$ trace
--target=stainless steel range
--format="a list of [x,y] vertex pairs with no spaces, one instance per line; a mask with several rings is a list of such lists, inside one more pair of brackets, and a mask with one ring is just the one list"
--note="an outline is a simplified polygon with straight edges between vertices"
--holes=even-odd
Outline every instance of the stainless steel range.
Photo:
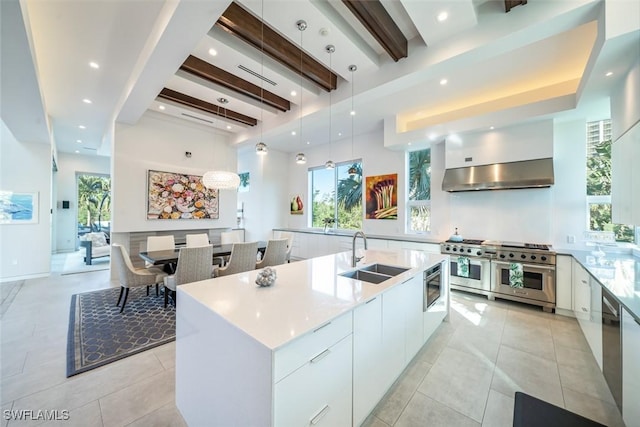
[[489,299],[502,298],[541,306],[546,311],[552,311],[555,307],[556,294],[555,287],[555,274],[556,256],[549,245],[525,243],[482,240],[464,240],[460,242],[448,241],[441,243],[441,253],[450,254],[450,280],[451,288],[486,295]]

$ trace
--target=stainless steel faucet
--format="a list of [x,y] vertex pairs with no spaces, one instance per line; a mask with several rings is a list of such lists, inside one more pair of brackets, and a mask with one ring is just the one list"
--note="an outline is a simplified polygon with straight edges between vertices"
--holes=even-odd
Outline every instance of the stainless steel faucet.
[[358,236],[359,235],[363,238],[364,246],[365,251],[367,248],[367,241],[366,236],[363,231],[359,230],[355,232],[355,233],[352,240],[352,267],[356,267],[357,262],[361,260],[364,257],[357,257],[356,254],[356,247],[355,249],[357,235]]

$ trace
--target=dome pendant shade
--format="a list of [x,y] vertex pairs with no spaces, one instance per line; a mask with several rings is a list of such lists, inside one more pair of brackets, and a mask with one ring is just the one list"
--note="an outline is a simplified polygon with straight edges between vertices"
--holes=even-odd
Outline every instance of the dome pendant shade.
[[209,171],[204,174],[202,180],[203,184],[206,188],[211,189],[236,189],[239,187],[240,181],[238,174],[232,172],[226,171]]
[[266,155],[268,151],[267,145],[264,142],[260,142],[255,145],[256,154],[262,155]]
[[304,154],[305,153],[298,153],[296,156],[296,163],[299,164],[305,164],[306,162],[306,158]]
[[331,160],[330,160],[325,163],[325,168],[328,169],[334,169],[335,167],[335,163]]

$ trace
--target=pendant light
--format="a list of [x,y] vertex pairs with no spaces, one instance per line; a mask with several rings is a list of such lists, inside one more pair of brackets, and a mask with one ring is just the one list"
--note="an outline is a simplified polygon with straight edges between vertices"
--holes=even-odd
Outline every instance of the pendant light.
[[[329,94],[329,155],[331,159],[331,148],[332,136],[331,125],[332,119],[331,115],[332,109],[332,88],[330,87]],[[331,87],[332,58],[332,55],[335,51],[335,45],[327,45],[325,49],[329,54],[330,58],[329,57],[330,62],[329,73],[329,82]],[[330,159],[325,164],[325,169],[335,169],[335,163]]]
[[[263,156],[267,154],[268,150],[267,145],[263,141],[263,130],[264,124],[263,115],[264,91],[263,86],[264,82],[261,78],[261,103],[260,122],[261,120],[260,129],[260,141],[256,144],[255,148],[256,154]],[[262,0],[261,5],[261,76],[264,77],[264,0]]]
[[[237,173],[232,172],[225,170],[214,170],[212,171],[207,171],[202,178],[202,182],[205,187],[209,189],[216,189],[220,190],[233,189],[237,189],[240,183],[240,179]],[[217,98],[218,103],[225,105],[229,102],[226,98]],[[226,121],[226,106],[224,109],[224,116]],[[217,114],[219,117],[219,106],[217,106]],[[214,143],[215,141],[215,130],[214,128]]]
[[[300,32],[300,85],[299,120],[299,141],[302,146],[302,90],[303,92],[302,83],[302,74],[303,52],[303,32],[307,29],[307,24],[305,20],[300,20],[295,23]],[[306,157],[303,152],[299,152],[296,156],[296,164],[306,164]]]
[[[353,160],[353,152],[354,130],[354,117],[356,113],[354,107],[354,73],[357,69],[357,65],[351,65],[347,68],[351,73],[351,109],[350,113],[351,119],[351,157]],[[347,173],[351,176],[357,174],[357,170],[352,164]]]

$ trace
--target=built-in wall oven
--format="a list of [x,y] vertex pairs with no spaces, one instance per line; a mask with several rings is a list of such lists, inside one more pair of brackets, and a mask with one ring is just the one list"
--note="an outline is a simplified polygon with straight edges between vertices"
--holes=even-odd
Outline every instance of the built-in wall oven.
[[537,245],[521,244],[510,246],[504,243],[496,252],[496,259],[492,261],[492,276],[491,281],[493,294],[498,297],[542,306],[545,311],[551,311],[555,308],[556,294],[556,268],[555,253],[549,251],[548,245]]
[[440,298],[443,293],[443,272],[442,263],[438,263],[424,272],[423,281],[424,281],[423,308],[423,312],[426,312],[428,308],[434,304]]

